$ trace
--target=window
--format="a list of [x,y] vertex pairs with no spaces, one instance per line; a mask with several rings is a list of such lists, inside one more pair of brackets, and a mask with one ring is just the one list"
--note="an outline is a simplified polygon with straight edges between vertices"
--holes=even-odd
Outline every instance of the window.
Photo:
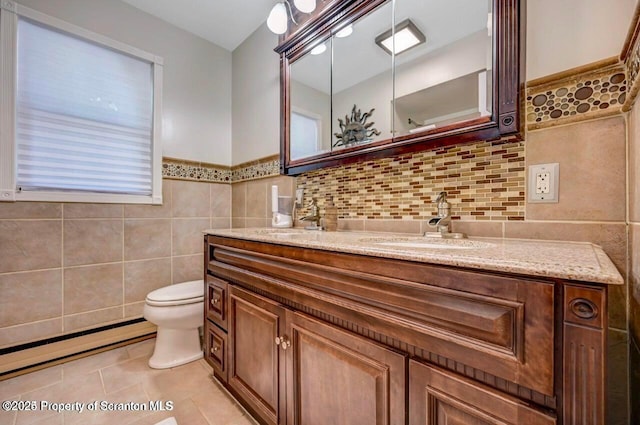
[[154,56],[12,3],[13,10],[7,10],[4,1],[0,25],[3,97],[0,124],[9,130],[0,135],[0,200],[21,200],[148,203],[161,203],[160,93],[162,70],[161,60]]

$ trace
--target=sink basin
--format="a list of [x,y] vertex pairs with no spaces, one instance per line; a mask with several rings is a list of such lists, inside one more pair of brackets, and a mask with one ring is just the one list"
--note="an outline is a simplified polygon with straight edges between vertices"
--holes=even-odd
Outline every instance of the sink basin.
[[375,240],[364,240],[361,242],[370,242],[371,244],[386,247],[408,248],[419,249],[452,249],[456,250],[477,249],[486,249],[494,246],[494,244],[487,242],[464,239],[441,239],[437,240],[421,238],[401,239],[396,238],[396,239],[383,240],[379,239]]

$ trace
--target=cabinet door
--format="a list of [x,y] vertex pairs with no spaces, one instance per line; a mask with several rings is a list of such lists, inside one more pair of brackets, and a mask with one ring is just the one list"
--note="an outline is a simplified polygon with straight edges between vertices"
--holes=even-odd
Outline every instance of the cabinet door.
[[205,323],[205,336],[206,340],[205,345],[205,360],[212,366],[214,374],[223,382],[227,382],[227,334],[211,322],[207,321]]
[[556,419],[531,408],[519,400],[486,387],[457,375],[411,360],[409,368],[409,425],[551,425],[556,423]]
[[224,330],[227,330],[227,300],[228,284],[224,281],[211,276],[207,274],[207,279],[206,310],[207,318],[215,323]]
[[287,350],[287,425],[333,425],[338,424],[361,425],[404,425],[406,400],[406,357],[376,343],[298,313],[289,312],[287,320],[287,338],[290,337],[291,346]]
[[284,396],[284,358],[281,354],[281,349],[276,343],[276,339],[282,336],[284,329],[285,309],[277,303],[233,286],[229,286],[229,360],[228,383],[237,396],[243,400],[254,413],[262,418],[264,423],[272,425],[284,424],[285,401]]

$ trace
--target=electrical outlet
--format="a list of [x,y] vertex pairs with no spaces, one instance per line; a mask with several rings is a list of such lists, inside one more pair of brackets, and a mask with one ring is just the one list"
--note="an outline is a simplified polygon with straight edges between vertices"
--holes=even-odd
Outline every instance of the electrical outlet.
[[557,203],[559,198],[558,194],[559,178],[559,163],[551,163],[549,164],[539,164],[529,166],[528,181],[528,201],[535,203]]
[[543,172],[536,174],[536,194],[550,194],[550,172]]

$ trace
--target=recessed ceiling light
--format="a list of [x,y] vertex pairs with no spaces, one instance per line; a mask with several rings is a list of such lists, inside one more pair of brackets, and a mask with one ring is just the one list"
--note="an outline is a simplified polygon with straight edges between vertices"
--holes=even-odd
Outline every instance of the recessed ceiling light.
[[426,38],[422,32],[416,27],[411,20],[408,19],[396,25],[395,33],[392,37],[391,29],[376,37],[375,42],[390,55],[393,51],[396,55],[425,42]]
[[352,34],[353,32],[353,28],[351,24],[350,24],[336,33],[335,36],[338,38],[343,38],[348,36]]
[[313,55],[319,55],[326,51],[327,47],[326,47],[325,43],[323,43],[313,48],[310,53]]

